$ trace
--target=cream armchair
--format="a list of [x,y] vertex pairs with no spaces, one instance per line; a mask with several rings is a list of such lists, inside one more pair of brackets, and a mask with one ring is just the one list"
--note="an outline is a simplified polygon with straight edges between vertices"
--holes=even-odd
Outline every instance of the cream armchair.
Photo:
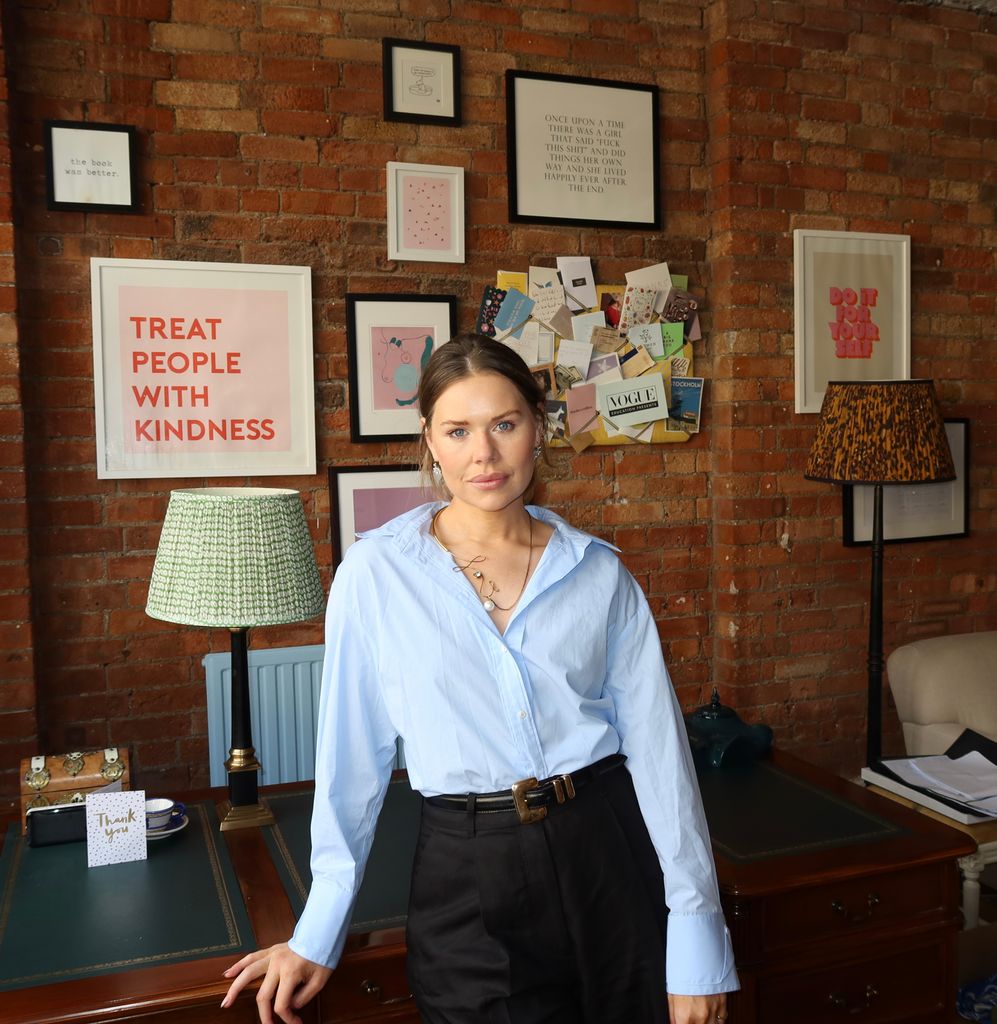
[[943,753],[967,727],[997,741],[997,631],[935,637],[916,641],[896,649],[887,660],[888,680],[902,726],[907,754],[911,756]]

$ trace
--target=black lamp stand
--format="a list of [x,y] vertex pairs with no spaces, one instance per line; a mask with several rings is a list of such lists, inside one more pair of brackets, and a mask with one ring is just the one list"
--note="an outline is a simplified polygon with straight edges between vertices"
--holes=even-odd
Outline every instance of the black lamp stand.
[[256,755],[252,739],[248,660],[248,628],[234,628],[230,630],[231,640],[231,746],[225,765],[228,775],[229,798],[222,807],[221,831],[273,824],[274,818],[271,812],[259,802],[258,785],[258,774],[262,767]]

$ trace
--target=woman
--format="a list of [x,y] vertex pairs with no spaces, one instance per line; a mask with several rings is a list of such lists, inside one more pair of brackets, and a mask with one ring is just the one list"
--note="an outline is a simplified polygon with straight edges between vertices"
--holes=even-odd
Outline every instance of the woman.
[[549,511],[526,505],[544,449],[544,397],[525,363],[504,344],[466,334],[435,351],[420,381],[423,466],[449,500],[420,507],[369,533],[351,547],[336,575],[329,600],[312,833],[312,890],[291,942],[248,955],[225,973],[234,979],[222,1005],[229,1006],[242,988],[263,975],[257,999],[262,1022],[297,1024],[297,1011],[323,987],[340,955],[390,772],[398,734],[404,738],[410,783],[426,797],[413,874],[407,929],[409,982],[425,1024],[580,1024],[712,1024],[726,1019],[726,992],[737,988],[729,937],[722,918],[709,842],[680,714],[661,655],[660,639],[645,599],[608,544],[574,529]]

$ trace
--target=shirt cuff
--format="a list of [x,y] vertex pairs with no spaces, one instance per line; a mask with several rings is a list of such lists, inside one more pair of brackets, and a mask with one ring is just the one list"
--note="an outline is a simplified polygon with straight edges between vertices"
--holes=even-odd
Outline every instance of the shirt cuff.
[[[289,944],[290,948],[300,956],[326,967],[335,968],[341,956],[346,941],[354,898],[352,894],[338,886],[313,880],[307,901]],[[338,931],[332,931],[332,922],[339,922]]]
[[730,937],[722,913],[690,914],[669,913],[667,920],[666,966],[666,986],[668,992],[677,995],[706,995],[739,990]]

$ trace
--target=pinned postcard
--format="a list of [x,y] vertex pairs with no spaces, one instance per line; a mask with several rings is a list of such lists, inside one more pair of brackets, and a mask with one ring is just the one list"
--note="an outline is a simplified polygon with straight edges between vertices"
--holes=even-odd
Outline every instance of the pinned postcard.
[[565,434],[567,405],[566,401],[548,399],[546,403],[546,413],[548,428],[551,436],[560,439],[564,438]]
[[673,280],[666,262],[629,272],[625,274],[628,286],[645,288],[652,290],[656,293],[653,305],[656,313],[660,314],[666,301],[667,297],[673,286]]
[[515,350],[529,367],[544,361],[539,358],[539,345],[540,325],[532,321],[528,321],[523,326],[519,337],[508,335],[499,339],[502,343]]
[[562,306],[566,305],[565,293],[557,271],[551,268],[530,266],[528,294],[535,304],[534,317],[547,325],[554,318]]
[[499,308],[494,320],[495,337],[500,339],[511,333],[516,332],[525,324],[534,306],[534,301],[516,289],[509,289]]
[[147,859],[146,819],[145,812],[145,790],[110,793],[93,792],[86,799],[87,852],[88,868]]
[[498,270],[496,276],[496,287],[504,291],[513,288],[523,293],[527,293],[528,289],[528,279],[527,274],[523,272]]
[[589,370],[586,382],[597,383],[605,381],[618,381],[622,380],[619,357],[616,352],[594,355],[589,365]]
[[668,358],[679,353],[685,343],[684,326],[681,322],[677,323],[662,322],[657,325],[660,329],[663,341],[663,350],[662,358]]
[[[662,327],[660,323],[631,326],[626,335],[631,344],[643,346],[653,359],[663,358],[665,354]],[[681,325],[678,333],[681,335]]]
[[667,418],[668,411],[663,379],[659,373],[649,373],[635,379],[597,384],[597,405],[604,419],[617,428],[633,426]]
[[595,327],[592,331],[589,339],[595,351],[601,353],[616,352],[624,345],[626,338],[614,329],[607,327]]
[[572,435],[581,433],[591,426],[599,413],[596,404],[596,385],[591,383],[583,383],[571,388],[566,394],[568,432]]
[[597,305],[597,296],[591,257],[559,256],[556,261],[562,284],[566,293],[569,309],[574,312],[584,309],[588,310]]
[[649,323],[655,313],[654,305],[657,292],[654,288],[628,285],[625,293],[619,325],[620,331],[627,331],[632,325]]
[[563,338],[558,347],[556,364],[564,366],[572,366],[578,369],[583,380],[587,376],[589,364],[593,354],[593,345],[584,342]]
[[631,379],[641,375],[655,366],[655,361],[643,346],[633,346],[628,343],[626,352],[621,351],[619,355],[620,359],[620,369],[624,379]]
[[548,330],[541,327],[538,333],[538,353],[535,364],[553,363],[555,352],[555,334],[553,330]]
[[668,418],[669,429],[681,429],[688,433],[698,433],[700,428],[701,409],[704,379],[696,377],[673,377],[671,384],[671,400]]
[[597,285],[596,289],[598,300],[597,307],[604,313],[606,320],[606,325],[617,330],[619,327],[626,286],[622,285]]
[[496,333],[494,322],[500,307],[507,294],[507,290],[486,286],[483,293],[476,324],[476,329],[478,333],[488,337],[494,338]]
[[558,336],[562,338],[573,338],[573,318],[566,304],[562,305],[548,321],[542,321],[546,326]]
[[572,336],[574,340],[582,342],[589,343],[593,328],[606,326],[606,320],[603,311],[579,314],[572,318]]

